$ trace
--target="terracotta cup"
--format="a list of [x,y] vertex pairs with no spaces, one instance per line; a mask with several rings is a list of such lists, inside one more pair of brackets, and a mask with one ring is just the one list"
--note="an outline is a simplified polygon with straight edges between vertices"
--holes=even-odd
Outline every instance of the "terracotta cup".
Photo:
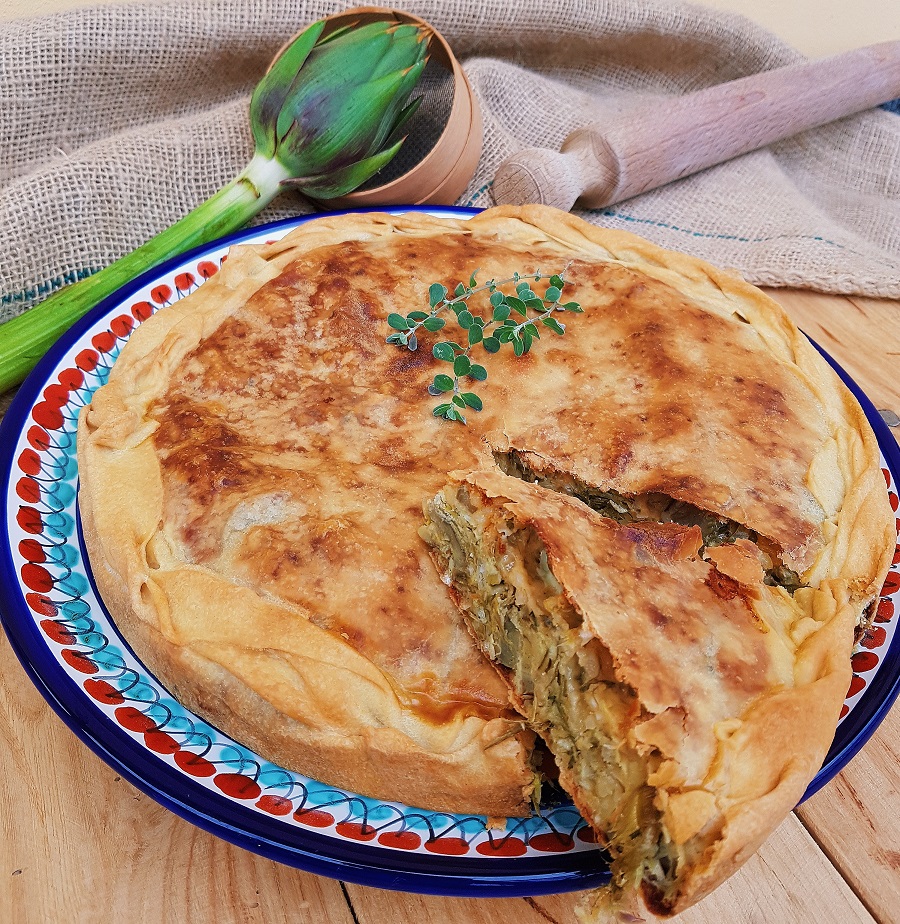
[[341,197],[324,200],[313,200],[319,207],[329,210],[399,204],[416,204],[451,205],[463,194],[475,172],[482,151],[483,133],[480,108],[464,72],[445,39],[431,26],[419,17],[402,11],[377,7],[358,7],[327,17],[323,36],[350,24],[364,24],[377,21],[392,21],[417,25],[425,28],[430,35],[429,57],[447,71],[453,84],[452,99],[443,129],[437,139],[424,156],[401,175],[377,186],[377,176],[362,188]]

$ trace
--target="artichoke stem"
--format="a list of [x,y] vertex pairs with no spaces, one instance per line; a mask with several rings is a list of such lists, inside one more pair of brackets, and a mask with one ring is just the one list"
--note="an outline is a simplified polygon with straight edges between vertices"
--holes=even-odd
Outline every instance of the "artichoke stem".
[[45,353],[72,324],[127,282],[171,257],[240,228],[266,206],[279,191],[281,182],[290,176],[289,171],[276,160],[265,157],[257,153],[237,177],[183,218],[136,249],[98,272],[53,294],[38,305],[0,326],[0,393],[20,383]]

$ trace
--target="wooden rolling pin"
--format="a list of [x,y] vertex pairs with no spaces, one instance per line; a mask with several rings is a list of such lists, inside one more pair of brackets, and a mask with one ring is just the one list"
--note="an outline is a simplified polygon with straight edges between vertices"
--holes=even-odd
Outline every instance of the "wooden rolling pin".
[[497,204],[541,203],[568,210],[578,201],[586,207],[597,208],[613,204],[804,131],[900,97],[900,40],[865,47],[822,60],[767,71],[681,96],[652,99],[603,122],[595,122],[570,134],[559,152],[538,148],[525,150],[504,161],[496,174],[492,193]]

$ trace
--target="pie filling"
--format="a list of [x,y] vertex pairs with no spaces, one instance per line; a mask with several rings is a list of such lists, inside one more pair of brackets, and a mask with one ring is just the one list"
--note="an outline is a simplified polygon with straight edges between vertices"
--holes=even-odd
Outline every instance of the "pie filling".
[[441,493],[427,505],[422,535],[436,553],[483,650],[508,676],[521,712],[553,752],[562,776],[573,783],[579,808],[605,839],[611,855],[614,886],[635,891],[642,881],[655,907],[664,908],[673,901],[679,871],[705,845],[701,837],[679,846],[668,836],[654,802],[654,789],[646,782],[661,761],[658,752],[640,754],[628,743],[628,731],[646,717],[632,688],[616,679],[611,657],[600,641],[581,632],[581,618],[568,601],[549,567],[545,547],[533,528],[518,526],[501,511],[477,505],[464,485],[450,498]]
[[671,523],[687,526],[696,526],[701,530],[703,545],[700,553],[703,557],[707,548],[732,544],[739,539],[748,540],[756,546],[763,567],[765,585],[783,587],[791,596],[803,585],[798,573],[783,565],[777,546],[754,531],[733,520],[717,516],[696,506],[661,493],[628,496],[613,490],[599,488],[586,483],[570,473],[554,470],[538,472],[515,449],[504,452],[495,451],[493,455],[498,467],[506,474],[576,498],[600,514],[620,523],[650,522]]

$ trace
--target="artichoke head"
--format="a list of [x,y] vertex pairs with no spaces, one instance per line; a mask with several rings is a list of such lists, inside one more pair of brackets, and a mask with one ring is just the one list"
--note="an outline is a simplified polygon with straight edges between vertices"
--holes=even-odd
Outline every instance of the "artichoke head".
[[382,22],[343,28],[321,39],[325,21],[315,22],[284,49],[257,87],[250,102],[250,119],[257,155],[278,161],[292,176],[284,182],[315,198],[326,199],[344,195],[363,184],[394,157],[404,141],[400,131],[418,106],[420,99],[408,100],[426,64],[429,34],[417,25]]

